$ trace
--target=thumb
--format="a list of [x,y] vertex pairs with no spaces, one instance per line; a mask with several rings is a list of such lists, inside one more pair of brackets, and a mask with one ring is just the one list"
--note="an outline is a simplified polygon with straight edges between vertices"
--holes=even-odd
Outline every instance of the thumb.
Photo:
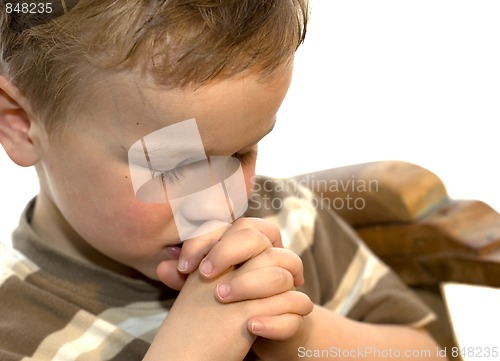
[[159,279],[162,282],[167,286],[175,290],[179,291],[183,286],[188,275],[184,275],[177,270],[177,266],[178,260],[168,260],[166,261],[162,261],[158,266],[156,272]]

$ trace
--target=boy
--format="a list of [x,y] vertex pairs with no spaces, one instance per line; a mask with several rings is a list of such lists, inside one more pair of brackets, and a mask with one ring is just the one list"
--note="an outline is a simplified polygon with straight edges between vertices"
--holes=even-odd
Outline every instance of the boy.
[[[298,188],[283,189],[272,179],[253,180],[258,141],[274,127],[275,116],[290,84],[294,51],[304,38],[308,7],[303,0],[256,1],[192,0],[142,1],[83,0],[37,3],[32,17],[14,2],[4,2],[1,22],[0,141],[10,158],[20,166],[36,166],[41,193],[29,204],[13,236],[14,252],[4,256],[0,286],[0,359],[5,360],[239,360],[246,359],[289,360],[307,357],[382,358],[391,353],[403,358],[415,357],[415,351],[427,351],[426,358],[436,358],[436,343],[420,328],[433,319],[431,313],[367,250],[332,212],[312,208],[311,193]],[[266,201],[270,199],[283,201],[277,210]],[[241,193],[251,200],[242,208]],[[231,157],[237,159],[236,168],[229,165]],[[238,218],[247,206],[246,216]]]

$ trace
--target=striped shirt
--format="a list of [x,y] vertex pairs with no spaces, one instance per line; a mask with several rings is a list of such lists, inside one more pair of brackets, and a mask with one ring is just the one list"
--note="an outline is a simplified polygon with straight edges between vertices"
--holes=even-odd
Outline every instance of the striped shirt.
[[[13,236],[14,249],[4,249],[0,254],[0,361],[85,360],[137,361],[143,358],[156,332],[176,298],[177,293],[158,282],[147,279],[133,279],[73,259],[50,246],[50,240],[42,240],[31,227],[29,222],[34,204],[33,200],[27,207]],[[321,206],[309,191],[292,182],[260,177],[249,202],[248,216],[268,219],[280,227],[284,246],[297,253],[303,259],[305,283],[301,288],[313,301],[349,318],[371,323],[398,324],[422,327],[434,319],[432,312],[358,239],[356,235],[337,215]],[[251,352],[245,360],[257,360]]]

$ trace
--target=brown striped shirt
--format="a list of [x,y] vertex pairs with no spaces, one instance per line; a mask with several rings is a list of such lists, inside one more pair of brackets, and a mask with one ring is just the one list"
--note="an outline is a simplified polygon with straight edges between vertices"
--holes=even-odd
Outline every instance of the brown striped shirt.
[[[13,236],[14,249],[4,249],[0,254],[0,361],[87,360],[109,360],[124,361],[141,360],[146,352],[152,339],[178,293],[157,282],[146,279],[133,279],[74,260],[50,246],[50,240],[42,240],[32,229],[29,222],[34,200],[27,207]],[[359,240],[354,232],[334,213],[321,207],[311,193],[295,183],[261,177],[250,199],[247,215],[269,219],[280,227],[284,245],[301,256],[304,264],[305,285],[301,288],[313,301],[349,318],[371,323],[402,324],[421,327],[433,320],[434,316],[424,304]],[[245,360],[256,360],[251,352]]]

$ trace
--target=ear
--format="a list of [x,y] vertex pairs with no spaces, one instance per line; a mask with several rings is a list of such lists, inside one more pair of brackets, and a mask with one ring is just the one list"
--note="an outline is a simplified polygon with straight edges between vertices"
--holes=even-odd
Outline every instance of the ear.
[[0,76],[0,142],[8,155],[13,162],[24,167],[32,166],[38,162],[39,157],[30,134],[33,124],[32,120],[28,114],[30,113],[27,109],[27,101],[20,93],[15,85],[9,80],[3,76]]

